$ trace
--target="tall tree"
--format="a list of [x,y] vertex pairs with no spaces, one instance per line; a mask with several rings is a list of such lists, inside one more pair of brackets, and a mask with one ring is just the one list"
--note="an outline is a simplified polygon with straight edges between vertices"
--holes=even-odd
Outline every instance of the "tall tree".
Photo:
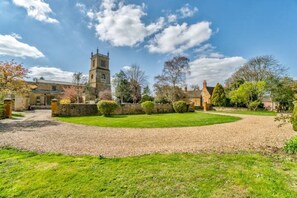
[[213,93],[211,97],[211,103],[216,106],[224,106],[226,103],[226,97],[225,92],[223,86],[219,83],[217,83],[214,89]]
[[267,83],[266,88],[267,90],[270,94],[273,100],[273,101],[278,103],[278,107],[280,111],[282,110],[286,110],[290,108],[293,108],[293,102],[295,98],[295,95],[297,92],[294,88],[297,87],[297,83],[292,78],[288,77],[283,77],[285,78],[270,78]]
[[170,101],[174,101],[179,100],[180,90],[177,86],[181,86],[185,85],[186,75],[190,73],[189,60],[187,57],[183,56],[176,56],[169,60],[164,63],[164,67],[161,75],[159,75],[155,77],[155,81],[156,81],[154,85],[156,93],[161,93],[162,88],[166,88],[168,91],[168,98]]
[[258,81],[260,82],[246,82],[239,87],[239,88],[235,90],[230,92],[230,98],[232,103],[236,104],[236,106],[243,104],[249,107],[250,104],[255,101],[260,102],[265,92],[265,88],[266,82],[262,81]]
[[130,85],[127,77],[125,73],[126,72],[121,71],[120,72],[115,74],[113,77],[113,84],[115,92],[115,97],[117,97],[120,101],[122,103],[127,102],[131,100],[130,98],[131,92]]
[[75,85],[76,91],[77,103],[79,103],[82,96],[83,91],[82,86],[86,84],[87,80],[86,76],[85,76],[80,72],[78,72],[73,74],[73,82]]
[[251,59],[245,64],[236,71],[226,82],[227,86],[230,86],[232,83],[237,82],[252,82],[267,81],[269,78],[274,77],[279,77],[284,76],[287,70],[287,68],[286,68],[280,64],[279,63],[273,56],[266,55],[264,56],[259,56]]
[[29,88],[26,82],[25,83],[25,78],[27,78],[28,72],[28,70],[24,68],[22,64],[17,63],[12,60],[13,61],[1,61],[0,64],[0,95],[4,96],[13,94],[22,93],[29,91]]
[[144,71],[140,69],[141,68],[137,65],[132,65],[129,69],[125,70],[125,73],[129,82],[130,86],[133,103],[137,103],[141,98],[141,88],[147,84],[147,77]]

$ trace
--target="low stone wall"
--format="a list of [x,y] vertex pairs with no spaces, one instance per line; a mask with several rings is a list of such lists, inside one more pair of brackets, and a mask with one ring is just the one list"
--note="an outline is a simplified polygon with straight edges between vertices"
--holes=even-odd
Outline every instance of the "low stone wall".
[[59,104],[58,106],[58,110],[55,116],[81,116],[98,115],[99,113],[96,104]]
[[[83,116],[96,115],[100,115],[100,113],[97,108],[97,104],[59,104],[58,106],[58,110],[52,115],[57,116]],[[112,114],[117,115],[138,114],[144,114],[144,112],[142,109],[140,104],[126,104],[119,106],[119,108]],[[174,110],[171,104],[155,104],[154,110],[153,113],[170,113],[174,112]]]
[[249,109],[245,108],[241,108],[229,107],[214,107],[213,105],[212,110],[219,111],[230,111],[228,112],[232,111],[230,112],[235,111],[244,111]]

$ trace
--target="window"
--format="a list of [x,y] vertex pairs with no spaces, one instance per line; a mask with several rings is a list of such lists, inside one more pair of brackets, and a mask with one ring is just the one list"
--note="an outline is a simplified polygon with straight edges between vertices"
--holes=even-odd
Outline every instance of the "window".
[[92,80],[94,77],[92,73],[91,78]]
[[105,80],[106,78],[105,74],[102,74],[101,79]]
[[92,65],[93,63],[93,67],[95,67],[95,61],[94,59]]
[[55,91],[57,90],[57,87],[56,86],[52,86],[52,90]]
[[105,60],[101,60],[101,67],[106,67],[106,61]]

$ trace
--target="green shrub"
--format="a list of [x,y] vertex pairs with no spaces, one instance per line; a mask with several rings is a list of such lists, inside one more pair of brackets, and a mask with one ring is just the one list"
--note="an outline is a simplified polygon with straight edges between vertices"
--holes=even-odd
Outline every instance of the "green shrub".
[[142,103],[148,101],[154,101],[154,97],[147,95],[143,95],[140,101],[140,103]]
[[98,110],[105,116],[110,116],[118,107],[117,103],[115,101],[111,100],[102,100],[97,103]]
[[187,111],[187,105],[185,101],[177,101],[173,103],[173,107],[175,111],[175,112],[180,113],[188,112]]
[[294,104],[294,109],[292,115],[291,122],[293,126],[294,131],[297,131],[297,101],[295,101]]
[[292,154],[297,154],[297,136],[294,137],[286,142],[284,148],[285,152]]
[[0,119],[4,119],[4,104],[0,102]]
[[145,113],[147,114],[151,114],[153,112],[154,108],[154,103],[151,101],[148,101],[141,103],[141,106]]
[[248,104],[248,108],[251,110],[256,111],[260,106],[262,102],[257,100],[255,101],[253,101]]

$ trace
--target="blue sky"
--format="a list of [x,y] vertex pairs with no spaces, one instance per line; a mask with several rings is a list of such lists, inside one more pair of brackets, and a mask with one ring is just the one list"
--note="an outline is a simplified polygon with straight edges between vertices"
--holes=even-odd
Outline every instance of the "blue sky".
[[71,80],[72,72],[80,71],[87,74],[89,69],[90,53],[98,48],[101,53],[110,52],[110,68],[113,75],[125,66],[137,63],[147,73],[151,86],[153,82],[153,77],[161,72],[164,61],[176,55],[182,54],[190,57],[191,73],[186,84],[200,84],[205,78],[211,86],[218,82],[222,82],[230,76],[232,72],[250,58],[261,55],[272,55],[284,65],[289,67],[289,75],[297,78],[297,61],[296,57],[297,47],[297,0],[280,1],[276,0],[195,0],[191,1],[173,0],[148,0],[142,1],[96,0],[0,0],[0,60],[8,60],[13,59],[24,64],[30,70],[32,76],[43,76],[47,79],[62,80]]

